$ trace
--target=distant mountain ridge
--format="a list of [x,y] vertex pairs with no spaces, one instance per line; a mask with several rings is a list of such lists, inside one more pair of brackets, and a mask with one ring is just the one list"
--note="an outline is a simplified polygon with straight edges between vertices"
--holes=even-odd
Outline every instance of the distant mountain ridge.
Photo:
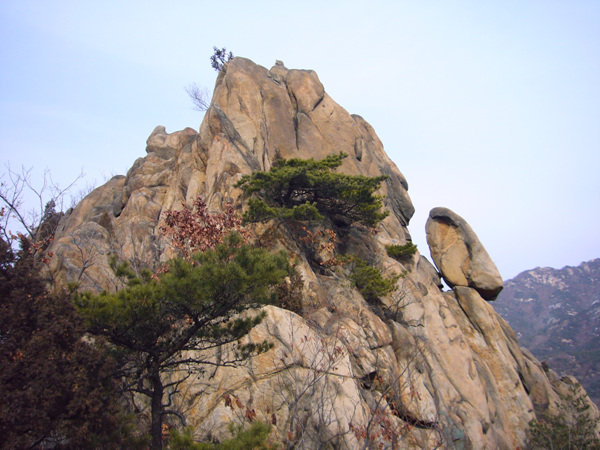
[[574,375],[582,384],[594,402],[600,405],[600,258],[581,263],[578,267],[567,266],[561,269],[545,267],[526,271],[505,282],[505,287],[493,306],[514,329],[521,345],[527,348],[540,360],[545,360],[551,369],[563,374]]

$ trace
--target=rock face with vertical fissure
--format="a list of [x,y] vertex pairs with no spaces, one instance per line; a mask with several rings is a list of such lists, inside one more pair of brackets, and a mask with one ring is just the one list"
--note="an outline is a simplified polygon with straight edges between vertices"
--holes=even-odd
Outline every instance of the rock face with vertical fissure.
[[220,367],[190,376],[173,399],[173,407],[185,415],[197,439],[223,439],[229,435],[228,423],[244,421],[245,409],[226,403],[226,398],[235,398],[261,420],[272,424],[271,440],[294,443],[297,448],[352,448],[371,447],[509,449],[525,446],[527,424],[537,416],[557,411],[567,387],[560,379],[545,373],[538,361],[520,348],[512,330],[485,301],[494,298],[502,287],[497,270],[469,226],[453,212],[435,208],[426,229],[435,264],[453,290],[442,292],[439,275],[431,263],[419,253],[400,260],[388,257],[384,246],[411,242],[407,226],[414,211],[405,178],[385,152],[373,128],[361,116],[351,115],[329,97],[315,71],[289,70],[280,61],[269,70],[243,58],[233,58],[218,75],[212,100],[198,132],[189,128],[170,134],[158,126],[147,140],[147,155],[137,160],[125,177],[115,177],[91,193],[63,218],[51,249],[55,254],[50,269],[59,282],[78,281],[85,290],[115,289],[118,283],[108,267],[108,255],[115,254],[140,266],[156,267],[174,254],[160,230],[166,210],[192,205],[197,195],[202,195],[210,209],[221,210],[230,201],[240,211],[245,207],[241,191],[233,186],[245,174],[271,168],[276,157],[320,159],[341,152],[349,155],[338,170],[349,175],[389,176],[379,189],[390,215],[377,226],[376,232],[356,226],[337,229],[336,253],[356,255],[388,275],[401,274],[395,291],[369,304],[339,269],[326,269],[305,247],[291,224],[269,222],[253,226],[254,241],[271,249],[287,249],[303,279],[302,312],[296,313],[269,305],[265,320],[250,333],[248,339],[273,342],[273,348],[238,367]]

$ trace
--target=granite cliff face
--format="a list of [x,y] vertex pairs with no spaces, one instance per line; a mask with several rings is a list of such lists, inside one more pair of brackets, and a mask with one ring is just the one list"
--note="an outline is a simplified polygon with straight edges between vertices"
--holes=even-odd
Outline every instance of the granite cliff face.
[[359,116],[349,114],[328,96],[315,71],[289,70],[278,62],[270,71],[244,58],[233,58],[219,74],[211,104],[199,129],[168,133],[158,126],[148,138],[145,157],[138,159],[125,177],[116,177],[91,193],[62,220],[52,250],[56,254],[51,269],[57,281],[79,281],[84,289],[110,289],[118,285],[108,266],[107,255],[116,254],[138,265],[156,265],[172,255],[160,228],[165,210],[190,206],[197,195],[202,195],[211,209],[222,210],[227,201],[243,209],[241,191],[232,186],[245,174],[270,168],[276,156],[318,159],[342,151],[348,154],[339,170],[347,174],[389,175],[381,188],[389,215],[377,228],[377,234],[360,227],[338,229],[337,252],[355,254],[386,273],[402,274],[397,291],[381,299],[381,304],[369,304],[352,284],[338,272],[324,269],[285,224],[272,222],[253,227],[255,241],[271,248],[285,248],[296,260],[304,285],[301,314],[269,306],[267,318],[251,332],[249,339],[269,339],[275,347],[238,368],[220,367],[211,372],[189,378],[182,395],[175,397],[179,410],[185,414],[198,437],[219,439],[228,434],[228,422],[239,420],[243,412],[227,405],[226,398],[236,398],[274,428],[273,436],[281,442],[291,438],[299,448],[359,448],[379,442],[383,447],[422,448],[522,448],[529,421],[542,414],[556,412],[572,381],[549,377],[531,354],[520,349],[513,331],[488,303],[503,287],[493,263],[466,222],[449,210],[435,209],[427,228],[433,259],[454,289],[442,293],[439,273],[425,257],[416,254],[400,262],[387,256],[385,246],[410,242],[407,226],[414,211],[405,178],[386,154],[372,127]]

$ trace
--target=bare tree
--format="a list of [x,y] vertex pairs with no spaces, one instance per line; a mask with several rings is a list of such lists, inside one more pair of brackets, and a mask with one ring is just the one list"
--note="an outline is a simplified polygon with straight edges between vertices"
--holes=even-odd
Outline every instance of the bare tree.
[[[95,179],[90,182],[86,182],[85,186],[72,195],[70,199],[70,208],[74,208],[88,195],[98,186],[98,185]],[[104,182],[108,181],[105,177]]]
[[307,448],[321,448],[331,446],[335,448],[343,448],[345,443],[344,436],[351,433],[347,423],[340,423],[335,411],[338,394],[336,382],[352,377],[339,373],[340,367],[348,356],[345,348],[336,333],[328,339],[312,335],[297,335],[296,325],[290,323],[292,346],[289,353],[285,352],[280,360],[277,389],[281,396],[280,404],[275,409],[288,412],[286,422],[283,426],[285,444],[288,449]]
[[402,441],[414,428],[418,428],[429,431],[432,437],[428,444],[428,448],[436,449],[441,447],[444,443],[444,437],[438,420],[428,421],[414,417],[409,411],[407,406],[414,402],[420,395],[412,381],[420,355],[416,349],[411,349],[393,377],[390,380],[374,371],[362,380],[363,388],[372,395],[369,404],[369,419],[365,425],[351,425],[352,430],[359,441],[361,450],[366,450],[371,448],[386,449],[392,449],[401,448]]
[[425,361],[416,346],[407,347],[402,358],[390,366],[390,362],[380,360],[383,354],[377,353],[373,372],[360,376],[348,369],[352,356],[351,343],[346,341],[342,316],[338,324],[324,337],[306,331],[300,323],[289,323],[291,346],[279,352],[274,363],[277,375],[273,409],[279,418],[277,427],[287,449],[326,448],[394,449],[402,447],[408,437],[416,432],[432,448],[440,448],[446,441],[436,414],[431,420],[415,413],[422,399],[418,386],[419,368]]
[[[27,169],[23,166],[19,173],[6,164],[6,173],[0,176],[0,200],[3,204],[2,209],[3,213],[0,217],[4,238],[8,242],[13,242],[15,235],[22,234],[35,243],[51,238],[58,224],[57,210],[62,211],[66,195],[84,175],[82,172],[64,188],[60,187],[58,183],[54,181],[49,171],[45,170],[41,182],[41,186],[32,182],[32,168]],[[46,246],[49,242],[45,242],[42,246]]]
[[[62,268],[66,273],[67,281],[71,283],[71,288],[76,289],[83,288],[97,291],[101,291],[104,287],[99,280],[94,279],[89,273],[89,269],[96,264],[99,260],[107,257],[110,253],[109,249],[102,245],[101,243],[104,238],[101,227],[97,226],[93,228],[85,226],[68,234],[69,243],[74,252],[72,258],[68,258],[66,263],[64,258],[60,261],[65,264]],[[107,278],[112,279],[111,274],[107,272]],[[115,285],[119,280],[114,280]]]
[[207,88],[202,87],[195,83],[192,83],[185,88],[188,95],[192,101],[193,105],[193,109],[200,112],[204,112],[209,108],[210,104],[210,94]]

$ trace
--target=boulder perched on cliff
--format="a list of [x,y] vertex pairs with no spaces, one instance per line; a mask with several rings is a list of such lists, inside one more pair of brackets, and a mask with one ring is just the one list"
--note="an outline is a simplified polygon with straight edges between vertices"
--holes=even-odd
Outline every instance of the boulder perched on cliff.
[[503,281],[499,272],[495,265],[475,233],[464,219],[449,209],[439,207],[431,210],[426,225],[427,240],[433,260],[449,287],[460,286],[466,286],[474,288],[485,300],[494,300],[503,288]]
[[[222,210],[229,201],[241,212],[245,207],[242,191],[234,186],[242,176],[259,170],[268,172],[278,157],[321,159],[341,151],[349,155],[338,169],[342,174],[387,177],[379,191],[390,214],[373,229],[357,226],[338,227],[334,224],[294,224],[276,220],[252,226],[253,242],[274,250],[284,249],[293,257],[303,285],[301,304],[292,312],[273,306],[266,308],[267,317],[247,337],[254,341],[270,340],[273,349],[237,367],[218,367],[203,372],[193,371],[171,399],[175,410],[186,416],[197,440],[221,440],[229,436],[229,422],[243,423],[249,415],[272,425],[271,438],[298,448],[466,448],[511,449],[525,446],[528,423],[562,405],[560,380],[549,380],[537,361],[522,352],[511,330],[484,300],[493,298],[502,287],[497,272],[472,230],[462,219],[447,210],[434,210],[427,230],[436,263],[454,291],[442,292],[436,270],[419,252],[399,261],[388,256],[386,246],[410,243],[408,224],[414,211],[405,178],[389,158],[373,128],[362,117],[351,115],[329,97],[314,71],[289,70],[280,62],[269,70],[243,58],[233,58],[218,75],[213,98],[198,132],[190,129],[170,134],[158,126],[148,140],[147,155],[137,160],[126,176],[116,178],[95,190],[61,221],[52,249],[56,256],[51,268],[56,279],[79,282],[86,289],[115,289],[119,282],[110,272],[108,258],[112,253],[141,267],[157,267],[173,254],[161,229],[167,210],[189,206],[201,194],[211,210]],[[335,232],[336,240],[327,242],[328,256],[360,258],[367,266],[396,282],[395,289],[378,297],[363,295],[342,266],[325,267],[323,258],[310,251],[307,236],[332,236],[323,231]]]

